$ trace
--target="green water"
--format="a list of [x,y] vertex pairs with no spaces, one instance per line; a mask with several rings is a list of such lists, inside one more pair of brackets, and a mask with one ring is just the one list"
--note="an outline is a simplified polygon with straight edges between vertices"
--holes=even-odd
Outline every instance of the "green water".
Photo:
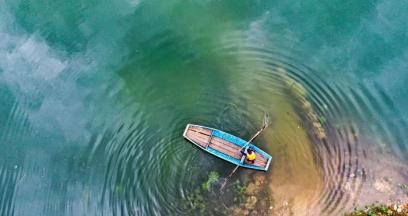
[[[237,179],[246,187],[259,177],[265,178],[261,192],[257,193],[257,212],[283,212],[299,215],[336,215],[371,202],[408,201],[408,194],[399,187],[408,183],[407,103],[408,61],[407,16],[408,4],[401,1],[298,1],[166,0],[88,0],[66,1],[0,0],[0,206],[0,215],[154,215],[229,214],[236,209],[244,209],[255,215],[254,208],[245,207],[245,198],[231,201],[240,194],[233,189]],[[259,129],[264,111],[270,114],[272,125],[254,142],[275,158],[267,174],[241,169],[231,180],[226,192],[220,192],[218,186],[234,167],[200,150],[182,138],[183,129],[188,122],[217,128],[246,139]],[[194,191],[207,181],[211,170],[220,174],[220,181],[201,194],[205,208],[196,209],[192,207]]]

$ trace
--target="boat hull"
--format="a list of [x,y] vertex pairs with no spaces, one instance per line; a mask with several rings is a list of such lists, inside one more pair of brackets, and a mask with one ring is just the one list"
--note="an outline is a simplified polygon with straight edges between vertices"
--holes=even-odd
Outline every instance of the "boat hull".
[[219,130],[213,128],[197,125],[192,124],[188,124],[185,129],[183,135],[185,138],[203,150],[215,156],[225,160],[233,164],[250,169],[260,170],[267,171],[272,160],[272,157],[261,149],[252,144],[247,145],[247,147],[252,148],[257,156],[254,163],[250,163],[244,160],[240,151],[247,143],[247,141],[235,136]]

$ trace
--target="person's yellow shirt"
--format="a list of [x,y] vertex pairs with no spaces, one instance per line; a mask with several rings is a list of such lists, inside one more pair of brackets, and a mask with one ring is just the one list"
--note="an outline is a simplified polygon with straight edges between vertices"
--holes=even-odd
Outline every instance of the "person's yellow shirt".
[[253,152],[249,154],[247,154],[247,159],[251,161],[255,160],[256,156],[257,155]]

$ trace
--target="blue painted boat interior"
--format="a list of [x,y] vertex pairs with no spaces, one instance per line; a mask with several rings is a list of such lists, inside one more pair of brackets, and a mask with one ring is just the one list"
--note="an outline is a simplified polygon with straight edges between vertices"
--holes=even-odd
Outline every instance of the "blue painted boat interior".
[[[239,160],[229,155],[223,153],[213,148],[209,147],[206,150],[210,153],[214,155],[230,162],[236,165],[239,165],[243,167],[253,169],[266,171],[269,167],[261,167],[249,164],[243,163]],[[240,147],[242,147],[247,144],[247,141],[235,136],[216,129],[212,129],[212,136],[221,138],[235,144]],[[271,156],[262,150],[251,143],[248,146],[258,153],[261,154],[270,161],[272,158]]]

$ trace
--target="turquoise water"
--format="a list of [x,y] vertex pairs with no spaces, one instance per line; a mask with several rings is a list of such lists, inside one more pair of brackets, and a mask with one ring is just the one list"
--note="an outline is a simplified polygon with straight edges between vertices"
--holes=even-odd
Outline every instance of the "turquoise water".
[[[257,173],[242,169],[233,178],[244,182],[248,175],[266,176],[270,198],[260,194],[257,200],[272,199],[274,208],[288,205],[291,212],[296,212],[304,206],[320,214],[335,215],[371,201],[408,200],[407,193],[395,190],[402,184],[408,184],[408,100],[408,74],[407,3],[400,1],[302,1],[240,1],[120,0],[114,1],[94,0],[64,1],[0,0],[0,145],[0,215],[159,215],[200,214],[183,204],[207,178],[210,171],[216,171],[224,178],[235,167],[206,154],[183,139],[181,135],[186,123],[194,123],[214,127],[247,139],[258,130],[264,111],[271,116],[271,127],[255,142],[275,158],[269,173]],[[231,208],[237,205],[228,201],[231,197],[215,189],[203,198]],[[304,176],[310,176],[312,196],[301,183],[309,181]],[[209,215],[226,213],[208,207],[205,211]],[[284,166],[289,178],[282,177],[280,169]],[[324,129],[324,138],[315,131],[320,127]],[[308,164],[305,168],[298,164]]]

